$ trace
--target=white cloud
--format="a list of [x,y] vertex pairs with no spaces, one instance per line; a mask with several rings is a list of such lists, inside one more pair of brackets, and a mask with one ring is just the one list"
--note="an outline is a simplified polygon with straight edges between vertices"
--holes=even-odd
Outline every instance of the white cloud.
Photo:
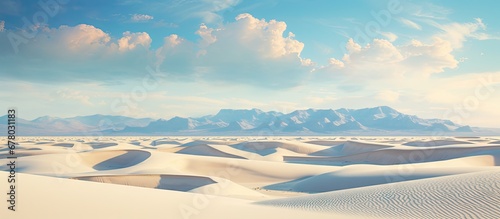
[[152,40],[148,34],[144,32],[136,33],[131,33],[128,31],[124,33],[123,32],[123,37],[118,40],[119,51],[123,51],[132,50],[136,48],[136,46],[140,45],[147,49],[149,49],[150,43],[151,45]]
[[394,91],[390,90],[381,90],[376,96],[377,99],[384,101],[391,102],[395,102],[399,99],[400,95],[399,92]]
[[163,45],[155,51],[155,65],[159,67],[162,72],[166,72],[173,79],[194,80],[196,79],[196,66],[198,66],[197,61],[197,53],[196,55],[198,49],[195,44],[175,34],[165,37],[164,40]]
[[198,18],[202,20],[203,23],[212,24],[216,23],[221,24],[224,18],[220,14],[224,11],[233,7],[239,4],[242,0],[181,0],[179,1],[171,1],[163,3],[161,7],[165,9],[168,13],[179,19]]
[[198,79],[249,84],[267,87],[284,87],[295,86],[301,83],[311,68],[312,61],[300,57],[304,44],[294,38],[294,34],[290,32],[286,33],[286,23],[282,21],[258,19],[249,14],[240,14],[234,22],[221,25],[216,29],[201,25],[196,33],[201,37],[201,41],[197,44],[173,35],[165,39],[164,45],[155,52],[162,70],[181,76]]
[[202,24],[196,32],[202,39],[201,42],[201,46],[204,47],[209,45],[215,42],[216,41],[216,37],[211,33],[215,30],[213,28],[209,28],[204,24]]
[[1,20],[0,21],[0,32],[3,32],[5,28],[5,21]]
[[66,26],[62,26],[57,29],[51,29],[44,33],[42,33],[39,39],[44,41],[45,45],[55,43],[59,43],[70,50],[82,52],[82,50],[93,51],[100,48],[105,47],[111,41],[111,37],[106,33],[100,29],[91,25],[81,24],[74,27]]
[[232,7],[235,6],[240,3],[240,0],[202,0],[200,5],[204,6],[202,10],[196,13],[194,13],[201,17],[205,21],[203,22],[210,23],[219,22],[223,19],[222,18],[219,14],[220,12]]
[[90,101],[90,97],[87,95],[82,94],[82,92],[74,90],[68,89],[64,89],[62,90],[58,90],[56,93],[57,96],[66,100],[73,100],[77,101],[82,104],[85,105],[90,106],[94,104]]
[[52,50],[66,57],[69,55],[82,56],[108,56],[119,51],[123,51],[136,49],[140,45],[148,50],[151,42],[151,39],[148,34],[143,32],[133,33],[128,31],[123,33],[123,37],[115,41],[106,33],[102,30],[91,25],[81,24],[73,27],[64,25],[57,28],[47,29],[39,33],[36,38],[37,44],[33,43],[35,47],[34,50]]
[[459,61],[452,55],[453,49],[449,42],[435,36],[432,43],[428,44],[425,44],[417,40],[413,40],[410,44],[400,47],[402,53],[405,54],[405,59],[401,62],[402,66],[406,68],[404,72],[413,72],[414,75],[419,73],[424,76],[428,76],[432,74],[437,73],[443,72],[446,68],[450,69],[457,68]]
[[[325,82],[332,78],[339,79],[335,83],[350,89],[356,89],[371,81],[415,78],[422,79],[458,66],[459,62],[453,55],[454,50],[464,41],[470,38],[477,38],[485,26],[479,18],[473,23],[441,25],[441,29],[448,31],[432,36],[430,40],[422,41],[413,40],[401,45],[393,42],[397,37],[394,33],[388,32],[382,34],[388,39],[375,39],[369,44],[363,46],[351,39],[346,44],[346,53],[340,58],[329,58],[327,66],[318,66],[311,60],[300,57],[305,44],[295,38],[293,33],[287,31],[287,24],[282,21],[259,19],[249,14],[239,14],[234,21],[214,26],[202,24],[195,33],[201,38],[195,42],[174,34],[165,37],[162,46],[154,50],[150,48],[152,40],[147,32],[124,32],[122,38],[114,39],[104,31],[91,25],[63,26],[56,28],[40,28],[39,34],[25,45],[21,45],[19,55],[6,57],[6,66],[1,75],[29,80],[112,80],[121,78],[126,79],[143,75],[147,66],[153,63],[172,80],[195,81],[206,81],[212,83],[241,84],[271,88],[295,87],[307,83],[310,78]],[[0,43],[0,53],[8,55],[10,50]],[[455,30],[451,27],[460,27]]]
[[[391,40],[390,34],[384,33],[389,40],[381,39],[375,39],[369,44],[363,46],[351,39],[346,43],[346,52],[341,60],[330,57],[328,65],[320,67],[315,70],[315,75],[321,80],[328,78],[344,79],[349,78],[356,78],[356,82],[361,84],[369,81],[366,77],[374,77],[378,79],[394,79],[409,78],[422,80],[433,74],[439,73],[449,69],[455,69],[462,60],[457,58],[452,54],[455,50],[461,48],[464,42],[469,38],[478,39],[493,39],[495,37],[482,32],[487,28],[481,19],[475,19],[475,22],[467,23],[454,23],[442,25],[436,23],[432,24],[444,32],[436,34],[426,41],[412,40],[408,43],[401,45],[395,45]],[[409,23],[402,19],[403,22]]]
[[399,20],[400,22],[408,27],[418,30],[422,30],[422,29],[421,25],[418,24],[410,20],[404,18],[400,18]]
[[[147,33],[135,33],[125,32],[122,38],[115,40],[102,30],[91,25],[82,24],[74,26],[61,26],[57,28],[41,28],[35,38],[29,40],[24,44],[20,44],[18,54],[12,55],[12,49],[10,44],[0,44],[0,54],[4,55],[7,64],[3,66],[4,70],[0,74],[19,79],[35,81],[50,81],[55,82],[59,81],[100,80],[109,80],[123,78],[128,76],[144,74],[145,68],[150,62],[149,48],[151,40]],[[14,32],[22,37],[22,31]]]
[[445,32],[437,36],[441,38],[450,42],[453,48],[461,48],[464,42],[469,38],[480,40],[495,39],[500,39],[498,36],[493,36],[488,34],[482,31],[486,30],[486,26],[480,18],[476,18],[475,22],[463,23],[454,23],[442,25],[443,24],[433,23],[433,25]]
[[393,42],[398,39],[398,36],[396,34],[389,32],[381,32],[380,34],[385,37],[385,38],[391,42]]
[[150,15],[144,14],[134,14],[131,16],[131,20],[134,22],[142,22],[152,20],[154,19],[154,17]]

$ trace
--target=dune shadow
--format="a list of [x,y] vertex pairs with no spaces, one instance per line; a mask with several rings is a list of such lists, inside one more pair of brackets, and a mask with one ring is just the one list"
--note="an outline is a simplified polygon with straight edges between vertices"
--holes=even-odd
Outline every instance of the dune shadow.
[[348,141],[329,140],[315,140],[313,141],[307,141],[303,143],[307,143],[312,144],[323,146],[335,146],[341,144],[343,144]]
[[181,145],[181,143],[177,141],[165,140],[155,140],[150,143],[151,146],[158,146],[166,144]]
[[247,152],[258,154],[262,156],[266,156],[277,152],[277,148],[279,147],[279,143],[275,142],[245,142],[241,143],[230,145],[230,146],[236,149],[241,150]]
[[176,152],[176,153],[181,154],[185,154],[203,156],[208,156],[224,158],[229,158],[246,159],[246,158],[232,154],[224,152],[213,147],[208,145],[196,145],[198,146],[194,146],[186,147]]
[[157,187],[155,188],[159,189],[162,189],[180,191],[187,191],[200,187],[211,184],[217,183],[217,182],[208,177],[191,176],[173,175],[161,175],[160,181]]
[[72,147],[75,145],[72,143],[57,143],[52,145],[53,146],[68,147]]
[[105,183],[124,185],[134,186],[166,190],[182,191],[185,192],[204,186],[216,183],[218,183],[212,179],[208,177],[201,176],[179,175],[155,174],[142,174],[140,175],[113,175],[91,176],[76,177],[73,179],[96,182]]
[[87,144],[93,147],[91,148],[98,149],[108,147],[115,146],[119,144],[111,142],[109,143],[93,142],[91,142]]
[[318,151],[309,154],[307,155],[316,156],[339,156],[343,155],[342,152],[342,150],[344,146],[344,144],[339,144],[341,145],[332,146],[326,149]]
[[264,189],[282,191],[292,191],[292,187],[297,183],[309,178],[314,177],[312,176],[307,176],[303,177],[289,181],[277,183],[269,185],[263,187]]
[[465,141],[449,140],[439,140],[423,141],[417,140],[419,141],[413,141],[402,144],[403,145],[407,146],[424,147],[444,146],[450,145],[463,144],[473,144],[470,142]]
[[38,142],[34,143],[38,145],[39,144],[50,144],[55,142],[49,142],[51,141],[47,142]]
[[105,160],[96,164],[92,167],[96,170],[102,170],[117,169],[130,167],[138,164],[144,161],[150,157],[151,153],[143,151],[134,151],[130,150],[123,154]]

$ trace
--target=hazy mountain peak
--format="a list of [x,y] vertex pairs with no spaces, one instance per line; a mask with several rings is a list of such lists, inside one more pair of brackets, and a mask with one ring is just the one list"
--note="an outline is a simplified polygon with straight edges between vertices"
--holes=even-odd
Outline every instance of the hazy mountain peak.
[[[196,118],[175,116],[167,120],[163,119],[138,119],[122,116],[109,116],[97,114],[89,116],[79,116],[71,118],[61,118],[46,116],[40,117],[32,121],[18,120],[23,122],[24,130],[32,130],[31,134],[35,135],[66,134],[79,134],[86,133],[85,130],[97,130],[101,132],[108,128],[107,133],[131,133],[154,134],[185,133],[189,134],[196,133],[225,132],[233,135],[249,133],[259,133],[263,131],[269,131],[273,133],[324,133],[330,133],[360,131],[366,132],[379,131],[412,132],[410,133],[426,132],[438,130],[442,131],[471,132],[472,128],[454,123],[448,120],[432,119],[423,119],[416,116],[403,114],[388,106],[379,106],[370,108],[356,109],[314,109],[296,110],[287,114],[272,111],[266,112],[259,109],[222,109],[215,115],[209,115]],[[5,120],[6,116],[0,117]]]

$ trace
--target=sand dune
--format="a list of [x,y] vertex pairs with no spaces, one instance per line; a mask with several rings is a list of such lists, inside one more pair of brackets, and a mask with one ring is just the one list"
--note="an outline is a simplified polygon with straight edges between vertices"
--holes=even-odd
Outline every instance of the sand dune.
[[449,176],[383,185],[325,193],[314,195],[258,202],[259,204],[314,211],[351,214],[361,217],[371,216],[382,218],[499,218],[500,212],[500,170],[490,171]]
[[138,164],[142,162],[151,156],[151,153],[145,151],[137,150],[117,150],[115,151],[102,151],[90,152],[79,154],[79,156],[83,159],[83,163],[97,170],[103,170],[123,168],[130,167]]
[[472,144],[472,143],[467,141],[449,140],[432,140],[428,141],[414,141],[405,143],[402,145],[415,146],[421,146],[425,147],[440,146],[448,145],[467,144]]
[[198,155],[205,156],[224,157],[229,158],[233,158],[246,159],[243,157],[239,156],[228,153],[223,152],[209,145],[203,144],[201,145],[191,146],[183,148],[175,153],[185,154]]
[[197,176],[183,175],[105,175],[103,176],[95,176],[75,177],[74,179],[97,182],[117,184],[143,187],[169,190],[182,191],[187,191],[203,186],[215,183],[217,182],[208,177]]
[[332,146],[342,144],[346,142],[347,141],[339,140],[312,140],[310,141],[305,141],[305,143],[313,144],[317,145],[328,146]]
[[247,142],[244,142],[233,145],[232,146],[238,149],[242,150],[256,153],[260,155],[268,155],[276,151],[277,148],[285,149],[297,153],[306,154],[313,153],[325,149],[324,147],[312,144],[299,142],[285,141],[251,141]]
[[[317,193],[341,190],[375,185],[392,183],[444,176],[451,175],[497,169],[494,167],[438,167],[433,168],[407,165],[389,166],[359,165],[351,165],[338,170],[288,182],[271,185],[264,187],[268,189],[311,193]],[[410,174],[406,171],[411,170]]]
[[[496,206],[500,205],[500,146],[497,138],[475,137],[462,138],[448,137],[291,137],[282,136],[268,137],[84,137],[24,137],[19,140],[16,169],[19,173],[19,200],[30,200],[19,202],[19,212],[8,214],[7,218],[38,218],[42,215],[46,218],[84,218],[154,218],[160,215],[172,218],[282,218],[284,214],[289,218],[499,218],[500,213]],[[5,140],[0,140],[0,176],[5,178],[8,170],[8,150]],[[83,210],[80,206],[85,206],[93,211]]]
[[381,149],[390,148],[395,146],[381,143],[373,143],[357,141],[347,141],[343,143],[342,144],[309,154],[309,155],[316,156],[345,156],[362,153],[374,151]]
[[[0,208],[0,216],[12,219],[37,218],[67,219],[110,218],[129,219],[166,217],[184,219],[237,218],[246,219],[274,217],[278,218],[284,215],[288,218],[294,219],[309,218],[325,219],[333,217],[344,219],[352,218],[347,215],[304,211],[298,210],[283,209],[253,204],[246,200],[213,196],[196,193],[190,193],[110,184],[32,175],[18,174],[19,201],[16,212],[8,211],[6,207]],[[0,170],[0,178],[6,178],[8,174]]]
[[427,162],[438,161],[457,158],[466,156],[481,155],[492,155],[498,160],[500,147],[496,146],[474,146],[464,147],[441,146],[423,149],[416,147],[418,148],[391,148],[383,149],[356,154],[343,156],[335,156],[331,157],[327,156],[318,157],[306,156],[299,156],[295,157],[291,156],[285,156],[284,159],[287,162],[326,165],[339,165],[339,166],[355,164],[367,164],[388,165]]

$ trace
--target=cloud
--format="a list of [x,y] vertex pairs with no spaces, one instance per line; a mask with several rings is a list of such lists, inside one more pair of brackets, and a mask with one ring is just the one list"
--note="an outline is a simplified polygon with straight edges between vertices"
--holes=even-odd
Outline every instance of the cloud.
[[418,24],[410,20],[404,18],[400,18],[399,21],[406,26],[417,30],[422,30],[422,29],[421,25]]
[[[120,38],[113,38],[103,30],[91,25],[61,26],[56,28],[40,27],[38,35],[19,46],[19,54],[13,54],[8,40],[0,41],[0,53],[7,64],[0,71],[1,76],[21,80],[48,82],[81,81],[111,81],[136,79],[146,74],[146,66],[156,67],[168,80],[206,82],[219,85],[243,85],[279,89],[295,87],[310,83],[335,81],[341,89],[354,90],[363,88],[364,84],[382,80],[406,79],[424,79],[430,76],[458,66],[459,62],[452,54],[464,40],[484,36],[485,26],[479,18],[471,23],[441,25],[441,30],[447,30],[422,41],[414,40],[401,44],[394,43],[398,36],[388,31],[382,34],[388,39],[375,39],[365,46],[351,39],[346,44],[346,53],[340,58],[330,57],[327,65],[319,66],[313,61],[300,56],[305,44],[296,38],[294,33],[287,31],[287,24],[282,21],[260,19],[246,13],[239,15],[231,22],[215,25],[201,24],[195,34],[200,38],[193,40],[174,34],[165,37],[160,47],[151,49],[152,40],[148,33],[125,31]],[[6,32],[1,32],[2,38],[7,39]],[[22,35],[21,30],[12,32]]]
[[294,38],[294,34],[290,32],[286,33],[286,23],[282,21],[258,19],[249,14],[241,14],[236,17],[235,21],[221,26],[215,29],[202,24],[197,32],[201,39],[197,43],[188,41],[174,34],[164,39],[164,45],[155,52],[162,70],[180,77],[186,77],[205,80],[246,84],[265,87],[291,87],[300,84],[312,67],[306,66],[312,62],[299,56],[305,44]]
[[0,32],[3,32],[5,28],[5,21],[0,20]]
[[201,19],[205,23],[209,24],[218,23],[222,23],[223,18],[220,14],[224,11],[233,7],[239,4],[242,0],[179,0],[177,1],[170,1],[162,5],[162,8],[165,8],[169,13],[178,18],[183,19],[189,19],[194,18]]
[[199,16],[203,17],[204,22],[211,23],[215,22],[219,22],[223,19],[222,18],[218,13],[234,6],[235,6],[240,3],[240,0],[203,0],[202,3],[207,5],[205,10],[199,12]]
[[381,90],[376,96],[377,99],[384,101],[391,102],[395,102],[399,99],[400,95],[399,93],[391,90]]
[[131,17],[131,21],[136,22],[142,22],[152,20],[154,19],[154,17],[150,15],[142,14],[133,14]]
[[381,32],[380,34],[385,37],[385,38],[391,42],[393,42],[398,39],[398,36],[396,34],[389,32]]
[[365,83],[369,83],[374,80],[400,80],[404,78],[410,80],[414,79],[423,80],[434,74],[443,72],[447,69],[454,69],[458,67],[461,59],[456,58],[453,54],[454,51],[462,47],[463,43],[469,39],[492,39],[496,37],[484,33],[486,26],[481,19],[475,19],[474,22],[462,23],[439,24],[434,23],[442,32],[435,34],[425,41],[413,40],[401,45],[392,44],[391,40],[379,39],[375,39],[368,44],[363,46],[351,39],[346,44],[346,52],[341,59],[334,58],[330,58],[327,65],[318,67],[314,72],[316,80],[335,79],[345,81],[341,84],[346,88],[352,88],[349,84],[353,85],[358,89]]
[[139,45],[147,49],[149,49],[152,40],[148,34],[144,32],[136,33],[132,33],[128,31],[124,33],[123,32],[123,37],[118,40],[119,51],[123,51],[132,50],[139,46]]
[[431,24],[443,31],[442,33],[437,36],[450,42],[453,48],[461,48],[464,42],[466,42],[468,38],[478,39],[476,40],[500,39],[500,37],[490,35],[484,32],[487,27],[480,18],[473,19],[476,22],[460,23],[441,24],[435,23]]
[[[146,66],[150,63],[150,55],[149,48],[151,40],[147,33],[137,33],[125,32],[122,37],[116,40],[102,30],[91,25],[82,24],[74,26],[61,26],[57,28],[41,28],[36,36],[32,39],[26,40],[26,44],[20,44],[18,53],[14,54],[9,42],[0,43],[0,53],[4,58],[6,63],[0,73],[3,76],[20,80],[51,82],[78,81],[112,80],[137,76],[144,74]],[[23,36],[21,31],[15,31],[11,33]]]
[[91,106],[94,104],[90,101],[90,97],[86,95],[82,94],[82,92],[74,90],[68,89],[62,89],[64,90],[59,90],[54,94],[59,97],[68,100],[74,100],[84,105]]
[[350,39],[346,45],[348,53],[340,60],[330,59],[329,65],[325,68],[331,71],[337,71],[337,74],[357,76],[369,76],[386,78],[391,77],[427,76],[442,72],[447,68],[453,68],[457,67],[458,62],[451,53],[452,49],[449,43],[439,38],[435,38],[432,43],[425,44],[419,41],[415,40],[406,45],[397,46],[386,40],[380,39],[375,39],[369,44],[363,47]]

